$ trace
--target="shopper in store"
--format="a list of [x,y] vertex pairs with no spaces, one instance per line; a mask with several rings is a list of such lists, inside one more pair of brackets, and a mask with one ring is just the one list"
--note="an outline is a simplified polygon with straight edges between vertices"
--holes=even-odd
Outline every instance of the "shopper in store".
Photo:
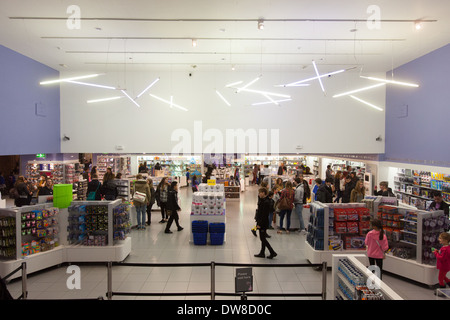
[[19,176],[14,186],[14,187],[17,191],[18,196],[15,200],[15,206],[20,207],[27,205],[29,205],[31,201],[31,197],[33,193],[29,188],[29,187],[24,176]]
[[351,193],[354,187],[353,181],[348,173],[345,177],[344,185],[344,189],[342,197],[342,203],[350,203]]
[[287,169],[283,162],[281,162],[278,168],[278,170],[277,174],[280,176],[285,175],[287,170]]
[[[134,184],[133,203],[135,207],[137,215],[137,230],[141,230],[145,229],[146,212],[147,206],[150,202],[151,198],[151,194],[149,186],[147,182],[143,177],[141,173],[136,175],[136,180]],[[138,197],[139,194],[143,197]]]
[[312,192],[314,195],[314,201],[317,201],[317,192],[319,188],[322,184],[323,182],[321,178],[316,178],[315,180],[315,184],[313,188]]
[[154,188],[153,181],[150,177],[146,180],[150,190],[150,200],[147,206],[147,221],[146,223],[149,227],[151,224],[151,214],[152,208],[156,200],[155,199],[155,194],[156,192]]
[[439,270],[438,279],[440,288],[446,288],[447,284],[450,288],[450,279],[446,276],[450,269],[450,249],[449,245],[450,239],[450,235],[447,231],[440,234],[438,239],[441,246],[443,246],[438,250],[432,247],[432,251],[436,258],[437,269]]
[[448,217],[449,217],[449,204],[448,204],[444,201],[443,200],[442,194],[440,191],[436,191],[433,193],[434,199],[432,203],[431,203],[429,208],[431,212],[432,211],[439,210],[443,210],[445,215]]
[[294,201],[295,211],[298,217],[300,225],[299,230],[301,232],[306,231],[302,214],[305,195],[305,186],[300,178],[301,177],[298,177],[294,179],[295,192],[294,199]]
[[115,180],[115,176],[111,169],[111,168],[108,167],[106,172],[103,178],[103,182],[101,190],[102,198],[103,196],[105,200],[113,201],[111,200],[116,200],[118,193],[117,186]]
[[190,187],[192,187],[192,191],[195,192],[199,191],[198,190],[199,181],[197,180],[197,176],[194,174],[192,178],[192,183],[191,181],[192,186]]
[[39,196],[49,195],[53,195],[53,183],[51,178],[47,178],[46,181],[45,186],[40,189],[38,193]]
[[334,178],[333,169],[332,171],[331,165],[327,165],[326,174],[326,178]]
[[6,181],[4,177],[2,172],[0,170],[0,191],[1,195],[4,195],[6,191]]
[[240,186],[240,176],[239,169],[237,166],[235,169],[234,175],[235,185]]
[[395,197],[394,193],[393,193],[391,188],[389,188],[388,183],[387,181],[382,181],[379,183],[380,189],[379,191],[375,185],[374,189],[374,195],[379,196],[391,197]]
[[316,198],[317,201],[324,203],[332,203],[333,201],[333,185],[334,179],[330,177],[326,178],[325,183],[321,185],[320,186],[317,191]]
[[[342,198],[343,191],[341,188],[341,183],[343,176],[341,171],[337,171],[334,177],[334,185],[336,197],[334,201],[334,203],[339,203],[339,202]],[[343,181],[342,184],[343,186]]]
[[367,233],[365,240],[365,245],[367,249],[367,255],[371,266],[377,266],[379,269],[379,278],[382,279],[383,260],[385,257],[385,252],[388,251],[389,247],[388,241],[383,229],[383,226],[381,221],[377,219],[373,219],[370,224],[372,230]]
[[178,183],[177,181],[173,181],[170,186],[168,193],[167,204],[166,210],[169,217],[169,219],[166,225],[165,232],[166,233],[171,233],[173,232],[169,230],[172,224],[174,220],[175,222],[177,227],[177,231],[180,231],[184,229],[179,223],[179,217],[178,212],[182,210],[181,209],[178,203]]
[[254,185],[258,183],[259,170],[259,166],[256,164],[254,164],[253,173],[253,178],[252,182]]
[[365,188],[362,180],[358,180],[355,187],[351,192],[350,201],[352,203],[361,203],[365,196]]
[[92,175],[91,173],[91,181],[88,182],[88,186],[86,196],[88,201],[89,200],[93,200],[100,201],[101,199],[101,194],[100,189],[101,191],[101,182],[99,181],[97,173],[93,173]]
[[[284,231],[289,234],[291,213],[293,209],[294,205],[294,198],[295,192],[292,185],[292,181],[287,181],[285,188],[281,191],[280,195],[280,199],[278,201],[278,207],[280,211],[279,213],[280,219],[280,223],[278,233],[282,233]],[[283,228],[283,223],[286,216],[286,229]]]
[[269,226],[269,214],[271,210],[271,203],[268,197],[268,192],[267,188],[259,188],[258,193],[259,198],[257,212],[255,218],[258,231],[259,229],[259,233],[261,244],[261,249],[259,253],[254,255],[256,257],[265,258],[265,252],[266,248],[268,249],[270,254],[266,257],[269,259],[272,259],[278,255],[274,250],[269,243],[267,239],[267,230]]
[[164,223],[168,221],[168,218],[166,210],[167,201],[169,188],[169,185],[165,176],[160,182],[158,185],[155,196],[156,196],[156,200],[157,204],[161,209],[161,214],[162,218],[160,222],[158,223]]

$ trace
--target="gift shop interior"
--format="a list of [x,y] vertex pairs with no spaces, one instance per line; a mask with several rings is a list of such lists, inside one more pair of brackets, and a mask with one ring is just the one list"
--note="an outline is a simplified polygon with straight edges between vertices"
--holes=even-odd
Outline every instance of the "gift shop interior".
[[[450,222],[450,146],[445,134],[450,119],[448,82],[450,47],[448,40],[450,2],[438,0],[433,7],[424,0],[401,0],[390,3],[374,1],[323,1],[321,5],[303,1],[270,2],[250,1],[175,1],[177,5],[156,1],[80,1],[72,6],[53,0],[1,3],[0,11],[0,65],[0,119],[0,275],[13,299],[210,299],[213,295],[188,295],[211,290],[211,284],[228,299],[274,299],[264,295],[271,292],[280,299],[371,300],[449,300],[450,283],[444,283]],[[271,268],[252,267],[251,286],[242,292],[236,267],[216,267],[214,280],[205,276],[206,268],[195,266],[136,267],[125,263],[210,263],[271,264]],[[371,257],[370,236],[379,231],[389,249],[379,248],[383,258]],[[68,267],[81,274],[81,287],[68,285]],[[279,268],[276,264],[309,265],[300,267]],[[26,277],[17,269],[25,264]],[[316,266],[326,263],[326,270]]]

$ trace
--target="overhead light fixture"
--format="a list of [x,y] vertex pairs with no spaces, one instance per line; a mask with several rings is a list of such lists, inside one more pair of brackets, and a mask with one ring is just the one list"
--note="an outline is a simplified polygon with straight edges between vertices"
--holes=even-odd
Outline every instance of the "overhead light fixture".
[[242,81],[236,81],[238,82],[234,82],[226,85],[225,87],[233,87],[242,83],[244,82]]
[[216,93],[225,103],[226,104],[229,106],[231,106],[231,105],[220,92],[216,90]]
[[260,19],[259,21],[258,19],[258,28],[259,30],[263,30],[264,28],[264,20]]
[[57,83],[66,82],[71,81],[84,79],[96,77],[100,75],[101,74],[91,74],[89,75],[81,76],[66,78],[53,80],[45,81],[40,82],[40,85],[45,85]]
[[235,65],[232,65],[231,68],[232,71],[235,71]]
[[100,102],[109,101],[115,100],[123,98],[123,96],[116,96],[114,97],[98,99],[88,100],[87,103],[96,103]]
[[160,101],[165,103],[182,110],[184,111],[188,111],[188,109],[187,109],[172,102],[159,97],[152,94],[150,94],[150,96]]
[[380,83],[375,85],[374,85],[357,89],[350,91],[334,95],[333,98],[341,97],[342,96],[351,95],[351,94],[359,92],[368,90],[379,87],[385,85],[385,83]]
[[317,80],[319,81],[321,88],[325,95],[325,90],[323,84],[321,80],[321,77],[318,71],[316,64],[314,60],[312,60],[312,63],[314,67],[315,72],[317,76]]
[[243,90],[250,86],[256,82],[261,78],[261,75],[259,76],[248,83],[244,86],[240,88],[238,88],[237,93],[238,93]]
[[269,101],[254,103],[253,102],[252,106],[262,105],[275,103],[275,104],[279,105],[279,103],[283,102],[292,101],[292,99],[284,99],[280,100],[277,100]]
[[379,78],[371,77],[361,76],[359,77],[363,78],[376,81],[383,82],[387,84],[394,84],[406,86],[415,87],[419,87],[419,85],[414,83],[401,82],[399,81],[390,80]]
[[147,87],[136,97],[136,99],[143,95],[146,91],[147,91],[156,83],[161,79],[159,77],[157,78]]
[[249,89],[241,88],[241,91],[247,92],[256,93],[264,95],[268,95],[273,96],[285,98],[291,98],[291,96],[283,94],[276,93],[264,91],[258,90]]
[[379,111],[383,111],[383,109],[373,104],[359,98],[352,95],[350,95],[351,98],[371,107]]
[[197,39],[192,39],[192,46],[195,47],[197,46]]
[[65,81],[70,83],[82,85],[95,87],[107,89],[113,90],[117,90],[116,89],[115,87],[102,85],[89,83],[75,81],[69,80],[70,81]]
[[354,68],[350,68],[348,69],[343,69],[335,71],[320,75],[320,76],[313,77],[298,81],[286,84],[276,85],[274,86],[279,87],[286,87],[297,86],[301,86],[300,84],[311,81],[321,78],[327,77],[332,75],[341,73],[351,69],[353,69]]
[[419,21],[415,21],[414,24],[416,30],[418,30],[422,29],[422,23]]
[[125,90],[121,90],[122,93],[131,101],[138,107],[141,107],[138,103],[127,94]]

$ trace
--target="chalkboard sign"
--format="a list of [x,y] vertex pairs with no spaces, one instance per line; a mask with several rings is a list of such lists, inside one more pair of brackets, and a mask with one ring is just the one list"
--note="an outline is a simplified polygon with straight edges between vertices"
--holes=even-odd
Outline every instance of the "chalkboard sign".
[[253,290],[253,283],[252,268],[237,268],[236,270],[235,285],[235,291],[236,293],[243,292],[252,292]]

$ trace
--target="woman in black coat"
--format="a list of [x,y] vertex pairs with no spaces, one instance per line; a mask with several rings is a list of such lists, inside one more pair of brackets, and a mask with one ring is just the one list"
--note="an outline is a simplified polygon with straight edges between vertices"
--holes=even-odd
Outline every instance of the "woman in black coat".
[[267,239],[267,230],[269,227],[269,214],[271,210],[271,203],[268,197],[268,190],[265,188],[259,188],[259,198],[257,212],[255,218],[259,232],[261,244],[261,250],[259,254],[253,255],[256,257],[265,258],[265,249],[268,248],[270,255],[266,258],[271,259],[278,255],[273,249],[269,243]]
[[173,181],[170,186],[170,188],[168,194],[167,202],[166,206],[167,214],[169,215],[169,219],[166,226],[165,231],[165,233],[172,233],[170,230],[171,224],[172,224],[174,220],[179,231],[183,230],[183,227],[180,226],[179,221],[179,217],[178,213],[181,209],[179,205],[178,204],[178,185],[177,181]]

